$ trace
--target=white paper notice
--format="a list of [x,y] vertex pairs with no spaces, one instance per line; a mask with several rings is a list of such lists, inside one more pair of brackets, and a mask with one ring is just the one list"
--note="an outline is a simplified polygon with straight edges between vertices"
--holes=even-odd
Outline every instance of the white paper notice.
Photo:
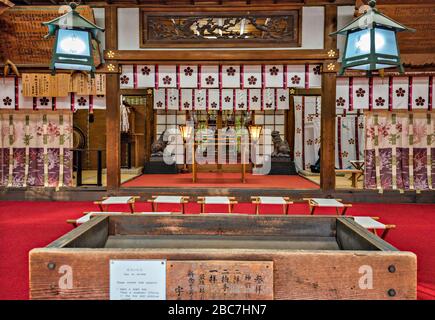
[[166,300],[166,260],[110,260],[110,300]]

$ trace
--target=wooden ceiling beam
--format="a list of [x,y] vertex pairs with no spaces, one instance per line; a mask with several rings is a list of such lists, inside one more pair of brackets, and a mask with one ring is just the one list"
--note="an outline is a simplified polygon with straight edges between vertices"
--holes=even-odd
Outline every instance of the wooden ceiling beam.
[[[87,0],[86,3],[93,6],[100,7],[104,2],[108,5],[116,5],[120,7],[126,7],[134,5],[139,6],[151,6],[166,5],[183,6],[181,5],[192,6],[219,5],[224,6],[239,5],[243,4],[250,5],[258,5],[263,3],[259,0],[211,0],[207,1],[197,0],[186,1],[172,0],[153,0],[149,1],[135,0]],[[274,5],[278,6],[282,5],[307,6],[313,6],[330,5],[343,6],[345,5],[354,6],[357,0],[267,0],[262,4],[267,5]],[[433,4],[433,0],[379,0],[377,4],[380,5],[403,5],[416,4],[420,5],[427,4]],[[16,5],[24,4],[25,5],[37,5],[52,4],[59,5],[63,3],[63,1],[57,0],[18,0],[14,1]]]
[[[247,5],[262,5],[261,1],[243,0],[212,0],[208,1],[192,0],[191,1],[187,0],[182,2],[175,0],[154,0],[150,1],[134,0],[89,0],[85,3],[92,6],[100,7],[105,3],[108,5],[116,5],[120,7],[126,7],[134,5],[139,6],[165,6],[169,5],[182,6],[184,5],[189,6],[199,6],[212,5],[227,6],[236,5],[238,6],[244,3]],[[263,5],[290,5],[301,6],[305,4],[310,6],[330,4],[343,5],[354,5],[356,0],[331,0],[320,0],[269,0],[264,1]],[[22,4],[27,5],[42,5],[50,4],[59,5],[64,1],[56,0],[17,0],[16,3],[18,5]],[[84,4],[85,0],[82,0],[82,4]]]
[[327,50],[240,50],[215,50],[206,49],[202,50],[194,50],[190,51],[182,50],[111,50],[114,55],[113,60],[120,61],[126,63],[133,61],[152,61],[158,63],[171,62],[206,61],[210,61],[214,63],[219,62],[223,62],[236,61],[246,63],[252,63],[255,59],[255,63],[261,61],[265,62],[270,61],[299,61],[303,62],[310,61],[316,61],[320,62],[324,60],[330,59]]

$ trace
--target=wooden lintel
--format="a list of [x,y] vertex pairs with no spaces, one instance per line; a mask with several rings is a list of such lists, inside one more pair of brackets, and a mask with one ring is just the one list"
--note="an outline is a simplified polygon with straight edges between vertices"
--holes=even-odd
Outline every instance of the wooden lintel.
[[[200,1],[194,0],[181,2],[177,0],[148,0],[144,1],[136,0],[106,0],[106,2],[98,1],[87,1],[87,4],[93,7],[101,7],[109,5],[115,5],[118,7],[134,7],[132,6],[154,9],[165,10],[163,9],[171,10],[180,8],[184,9],[203,10],[207,10],[209,9],[216,10],[216,8],[227,9],[227,7],[231,9],[239,9],[249,7],[249,9],[254,8],[262,8],[266,10],[271,8],[278,9],[293,7],[294,8],[299,8],[305,6],[321,6],[325,5],[342,6],[355,6],[355,0],[331,0],[308,0],[296,2],[286,0],[267,0],[262,2],[249,0],[231,1],[214,0],[206,1]],[[429,0],[407,0],[408,2],[417,1],[431,1]]]
[[[114,54],[112,59],[119,62],[144,61],[154,61],[160,63],[193,62],[197,63],[198,61],[211,62],[217,63],[217,61],[226,62],[242,62],[248,64],[252,64],[260,62],[267,62],[278,61],[282,62],[291,61],[299,61],[299,63],[304,63],[307,61],[316,61],[320,62],[331,58],[328,55],[328,50],[291,50],[285,49],[283,50],[112,50]],[[105,54],[106,60],[108,58],[106,49]]]
[[321,96],[322,92],[321,88],[312,88],[308,89],[302,88],[290,88],[290,94],[294,96]]

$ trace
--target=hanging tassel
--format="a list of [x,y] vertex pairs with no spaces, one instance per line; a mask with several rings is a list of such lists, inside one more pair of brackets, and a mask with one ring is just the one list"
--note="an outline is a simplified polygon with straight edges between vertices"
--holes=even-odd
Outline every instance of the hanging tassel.
[[11,60],[7,59],[6,59],[4,63],[4,77],[8,76],[10,71],[14,71],[12,72],[15,73],[16,76],[20,77],[20,72],[19,72],[17,67]]

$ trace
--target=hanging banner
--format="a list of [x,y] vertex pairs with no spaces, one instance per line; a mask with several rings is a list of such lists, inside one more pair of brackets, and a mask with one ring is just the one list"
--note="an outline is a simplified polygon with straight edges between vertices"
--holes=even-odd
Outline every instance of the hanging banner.
[[300,88],[321,88],[321,69],[320,65],[281,65],[276,65],[123,65],[120,77],[120,89],[167,88],[195,88],[199,89],[204,88],[214,89],[237,88],[241,89],[248,88],[285,88],[289,87]]
[[398,110],[411,110],[415,109],[428,110],[432,109],[434,89],[433,82],[433,76],[414,76],[406,77],[401,76],[397,77],[376,77],[372,78],[360,77],[337,77],[336,102],[337,112],[342,112],[343,109],[351,111],[355,109],[372,110],[387,110],[391,111]]
[[[37,77],[33,78],[32,74],[24,74],[23,78],[11,77],[0,79],[0,109],[31,110],[59,110],[66,109],[73,110],[90,108],[99,109],[106,109],[106,100],[105,95],[94,95],[84,94],[80,95],[73,92],[68,92],[68,83],[70,78],[70,74],[59,74],[54,77],[50,75],[45,75],[52,80],[57,78],[57,92],[64,91],[61,96],[54,94],[53,96],[49,89],[48,94],[44,96],[39,96],[40,94],[47,93],[47,89],[38,85],[39,82]],[[105,92],[105,75],[102,77],[96,76],[95,81],[95,86],[99,82],[100,89],[95,92]],[[25,93],[30,94],[30,96],[26,96]],[[36,95],[32,96],[32,91]],[[67,80],[60,81],[62,78]],[[62,87],[58,85],[62,83]]]

